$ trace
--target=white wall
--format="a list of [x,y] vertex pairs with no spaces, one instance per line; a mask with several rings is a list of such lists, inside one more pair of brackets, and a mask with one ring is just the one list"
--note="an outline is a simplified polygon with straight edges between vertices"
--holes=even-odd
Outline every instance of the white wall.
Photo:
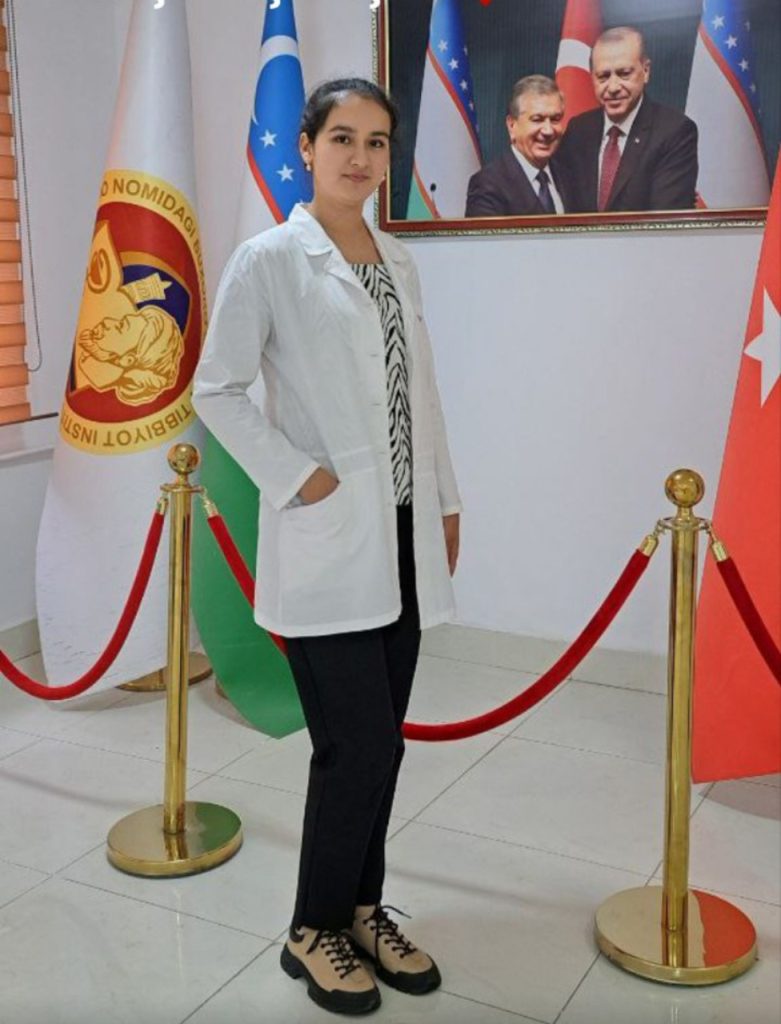
[[[421,270],[453,455],[465,501],[462,562],[456,579],[461,622],[483,627],[567,639],[580,629],[614,580],[633,547],[669,508],[661,490],[666,473],[679,465],[691,464],[704,473],[710,491],[702,507],[709,512],[716,484],[760,238],[759,232],[714,230],[410,241]],[[230,250],[260,33],[258,0],[189,0],[200,212],[209,296]],[[57,57],[83,86],[83,66],[92,60],[102,89],[59,113],[61,137],[79,138],[84,162],[82,177],[67,182],[71,201],[77,193],[81,201],[70,207],[62,178],[54,173],[39,183],[48,196],[61,199],[59,226],[69,241],[73,276],[81,278],[118,73],[106,56],[109,40],[121,50],[130,2],[115,0],[113,30],[103,15],[81,20],[81,35],[60,37]],[[332,74],[371,72],[368,0],[300,0],[295,4],[308,85]],[[12,602],[0,597],[0,628],[32,616],[32,546],[42,497],[17,466],[0,463],[0,494],[15,507],[0,555],[0,579],[12,571],[19,587]],[[662,651],[665,643],[667,552],[659,553],[640,590],[606,639],[610,647]],[[66,302],[59,283],[38,296],[64,365],[69,355],[78,297],[73,291]],[[52,8],[84,8],[83,0],[51,5],[44,0],[24,0],[30,25],[46,33]],[[86,111],[98,108],[95,130],[85,130]]]

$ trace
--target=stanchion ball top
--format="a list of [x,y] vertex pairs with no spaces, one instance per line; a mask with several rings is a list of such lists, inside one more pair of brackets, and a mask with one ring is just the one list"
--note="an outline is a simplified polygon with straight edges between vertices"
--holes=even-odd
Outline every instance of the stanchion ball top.
[[200,463],[200,455],[197,448],[191,444],[183,443],[179,443],[171,447],[168,453],[168,463],[171,469],[178,474],[183,475],[193,473]]
[[705,491],[705,486],[702,476],[694,470],[682,468],[670,474],[665,483],[665,494],[670,501],[680,508],[690,508],[702,501]]

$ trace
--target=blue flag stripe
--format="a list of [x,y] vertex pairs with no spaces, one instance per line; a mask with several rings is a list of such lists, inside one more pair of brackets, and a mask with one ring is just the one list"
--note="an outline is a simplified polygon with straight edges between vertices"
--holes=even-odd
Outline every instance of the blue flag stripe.
[[277,221],[286,220],[295,203],[312,198],[311,176],[305,169],[298,149],[299,123],[305,100],[303,77],[299,56],[292,0],[283,0],[279,7],[271,8],[271,0],[267,0],[261,51],[261,66],[258,78],[248,141],[248,157],[254,177]]

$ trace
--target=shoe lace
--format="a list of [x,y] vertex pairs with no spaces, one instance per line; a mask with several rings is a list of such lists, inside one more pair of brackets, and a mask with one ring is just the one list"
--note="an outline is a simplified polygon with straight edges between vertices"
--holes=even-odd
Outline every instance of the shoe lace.
[[379,951],[380,941],[384,939],[391,952],[398,953],[400,960],[418,950],[404,935],[400,933],[398,924],[388,917],[387,911],[391,910],[398,914],[409,919],[410,915],[390,905],[377,905],[370,916],[363,920],[363,923],[372,926],[375,931],[375,958],[379,961]]
[[347,935],[341,931],[334,931],[322,929],[317,932],[307,951],[309,955],[320,946],[339,977],[343,979],[361,966]]

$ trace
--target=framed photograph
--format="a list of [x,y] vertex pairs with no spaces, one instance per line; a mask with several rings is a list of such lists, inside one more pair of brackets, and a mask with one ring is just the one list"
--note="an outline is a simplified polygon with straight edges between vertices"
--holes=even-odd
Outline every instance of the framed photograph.
[[382,0],[374,24],[375,70],[379,82],[391,91],[400,108],[400,129],[394,145],[390,172],[378,198],[380,228],[401,234],[476,233],[758,226],[764,223],[781,132],[781,3],[771,0]]

